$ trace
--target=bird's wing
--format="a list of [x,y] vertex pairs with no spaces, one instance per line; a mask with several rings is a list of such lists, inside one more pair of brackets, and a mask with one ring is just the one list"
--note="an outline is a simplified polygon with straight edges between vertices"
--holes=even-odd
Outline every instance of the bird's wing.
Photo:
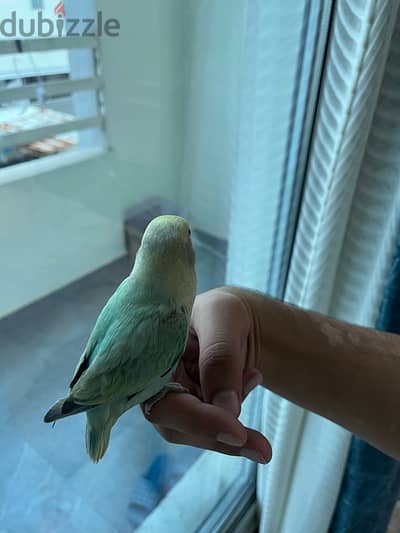
[[128,287],[129,279],[127,278],[120,285],[115,292],[110,298],[102,310],[96,321],[96,323],[90,336],[84,351],[79,360],[73,375],[72,380],[69,386],[71,390],[78,381],[82,375],[89,367],[92,363],[97,352],[99,341],[105,337],[114,320],[114,309],[118,306],[118,302],[122,301],[127,297],[125,296]]
[[131,299],[130,292],[130,286],[132,282],[129,277],[123,280],[115,292],[111,296],[97,318],[95,325],[84,350],[76,366],[69,388],[72,389],[78,381],[82,375],[89,367],[93,362],[99,352],[99,345],[103,338],[107,336],[107,332],[115,320],[116,316],[116,310],[120,309],[125,313]]
[[77,404],[88,405],[97,405],[121,398],[129,397],[143,390],[155,377],[160,377],[172,368],[184,351],[187,336],[189,321],[185,308],[177,308],[173,305],[137,306],[130,316],[124,315],[122,319],[115,318],[110,324],[105,335],[97,344],[91,356],[92,360],[87,367],[84,356],[72,382],[71,396]]
[[69,386],[71,390],[72,389],[78,381],[84,372],[88,369],[90,362],[90,358],[92,351],[87,347],[83,353],[80,359],[76,368],[71,382]]

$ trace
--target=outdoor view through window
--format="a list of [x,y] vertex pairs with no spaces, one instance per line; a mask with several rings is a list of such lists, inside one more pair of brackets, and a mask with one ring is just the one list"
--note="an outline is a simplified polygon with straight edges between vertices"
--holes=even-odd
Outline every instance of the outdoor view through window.
[[27,0],[18,3],[17,10],[14,2],[6,0],[1,2],[0,11],[0,168],[53,155],[79,147],[92,147],[102,142],[96,127],[101,126],[101,119],[97,116],[100,106],[100,82],[97,77],[95,45],[87,39],[82,41],[82,49],[72,48],[66,36],[65,24],[57,32],[57,22],[64,22],[65,8],[62,2],[56,3],[50,0],[38,2]]

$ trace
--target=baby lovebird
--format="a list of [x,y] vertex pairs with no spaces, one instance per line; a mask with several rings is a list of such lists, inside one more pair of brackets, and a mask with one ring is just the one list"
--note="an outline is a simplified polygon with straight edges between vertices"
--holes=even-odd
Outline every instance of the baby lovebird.
[[44,417],[44,422],[53,422],[59,419],[82,412],[86,412],[86,448],[91,459],[97,463],[104,455],[107,449],[113,425],[125,411],[142,402],[146,402],[147,410],[169,390],[186,390],[178,384],[169,384],[185,348],[188,336],[191,313],[196,291],[195,258],[188,224],[182,217],[166,215],[151,220],[144,233],[132,272],[119,286],[100,313],[71,381],[69,395],[55,404]]

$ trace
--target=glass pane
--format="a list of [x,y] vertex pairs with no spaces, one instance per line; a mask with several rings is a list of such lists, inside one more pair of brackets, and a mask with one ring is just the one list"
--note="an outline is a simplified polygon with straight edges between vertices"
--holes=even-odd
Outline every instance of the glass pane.
[[[49,126],[62,125],[71,121],[96,115],[99,110],[96,90],[72,91],[67,84],[63,90],[63,82],[91,77],[93,56],[91,51],[76,51],[58,50],[45,52],[0,55],[0,90],[4,91],[0,95],[0,137]],[[92,146],[100,142],[99,132],[88,142],[86,133],[74,132],[54,135],[45,139],[35,139],[32,143],[22,144],[16,142],[14,146],[0,147],[0,168],[43,157],[82,146]],[[78,73],[75,69],[77,54],[83,54],[89,69],[81,69]],[[13,91],[12,100],[6,90]],[[18,89],[29,92],[21,92],[19,97]],[[73,58],[72,67],[70,57]]]
[[[59,18],[64,23],[61,35],[65,36],[68,28],[64,3],[47,1],[38,3],[25,2],[19,5],[17,10],[12,2],[3,2],[0,7],[0,43],[12,42],[21,50],[17,53],[0,55],[0,137],[54,125],[63,125],[70,121],[95,116],[100,113],[100,94],[95,90],[74,90],[72,86],[68,86],[69,81],[96,78],[95,53],[92,49],[50,49],[39,52],[23,52],[23,39],[40,37],[42,24],[47,25],[55,30]],[[91,148],[104,145],[104,138],[98,127],[88,131],[75,131],[58,134],[52,134],[47,138],[35,138],[33,142],[9,144],[0,148],[0,168],[38,159],[43,157],[78,148]],[[90,1],[81,2],[82,19],[94,20],[94,7]],[[70,11],[75,20],[77,14],[75,9]],[[67,82],[63,91],[62,82]],[[58,37],[53,33],[48,37]]]
[[[302,171],[287,152],[290,133],[296,122],[291,110],[298,109],[299,79],[306,13],[304,3],[281,14],[272,9],[264,23],[276,33],[257,36],[271,48],[270,56],[252,54],[252,26],[246,18],[248,2],[173,0],[110,3],[102,0],[78,3],[71,0],[63,8],[67,17],[85,18],[97,16],[97,24],[115,20],[126,29],[117,37],[103,36],[96,51],[51,51],[0,57],[0,88],[28,87],[34,83],[40,86],[33,98],[2,102],[0,116],[3,132],[46,126],[46,119],[59,121],[104,114],[106,142],[110,149],[98,156],[61,166],[55,158],[35,162],[50,152],[100,145],[98,131],[67,133],[0,153],[3,166],[28,167],[29,179],[1,184],[10,168],[0,169],[0,401],[3,429],[0,469],[1,517],[8,531],[133,531],[163,501],[177,481],[206,457],[199,449],[166,443],[146,420],[137,406],[124,413],[114,425],[107,451],[99,463],[93,466],[85,450],[86,415],[81,413],[58,421],[53,429],[41,421],[52,403],[68,394],[68,386],[100,311],[122,281],[130,274],[145,227],[155,215],[176,213],[189,219],[195,251],[198,293],[229,283],[254,285],[266,292],[271,271],[286,267],[276,249],[277,224],[287,223],[280,206],[297,208],[283,197],[292,193],[294,179],[285,166],[289,159],[301,181]],[[253,495],[255,467],[243,458],[232,457],[215,472],[201,472],[214,489],[239,486]],[[105,90],[71,91],[50,98],[42,94],[41,84],[91,77],[99,74]],[[189,529],[196,530],[196,498],[188,492]],[[248,423],[258,428],[260,412],[248,403]],[[253,56],[267,69],[252,83]],[[42,1],[46,16],[55,18],[56,2]],[[207,502],[205,514],[210,513],[223,495]],[[0,18],[15,9],[9,2],[0,8]],[[28,19],[35,4],[25,13],[21,7],[17,16]],[[240,480],[239,484],[227,482],[226,473]],[[281,238],[290,246],[291,232]],[[303,106],[310,100],[302,93]],[[28,165],[13,164],[31,159]],[[297,145],[293,152],[305,151]]]

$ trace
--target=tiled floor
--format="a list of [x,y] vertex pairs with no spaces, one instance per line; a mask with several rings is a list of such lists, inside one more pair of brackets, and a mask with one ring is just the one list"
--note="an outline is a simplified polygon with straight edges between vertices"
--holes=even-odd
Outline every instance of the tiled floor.
[[[134,488],[156,456],[166,452],[171,457],[177,457],[177,448],[164,443],[150,424],[145,421],[139,408],[130,410],[122,417],[113,430],[110,446],[103,460],[96,466],[89,461],[84,448],[85,416],[79,415],[59,421],[54,428],[42,422],[44,413],[53,401],[65,394],[70,378],[100,309],[130,269],[129,259],[124,258],[110,265],[0,322],[0,434],[0,533],[125,533],[132,530],[129,506],[132,501]],[[224,274],[222,261],[200,247],[197,253],[199,292],[223,283]],[[196,454],[187,447],[186,460],[189,464]],[[179,447],[180,467],[184,455]]]

